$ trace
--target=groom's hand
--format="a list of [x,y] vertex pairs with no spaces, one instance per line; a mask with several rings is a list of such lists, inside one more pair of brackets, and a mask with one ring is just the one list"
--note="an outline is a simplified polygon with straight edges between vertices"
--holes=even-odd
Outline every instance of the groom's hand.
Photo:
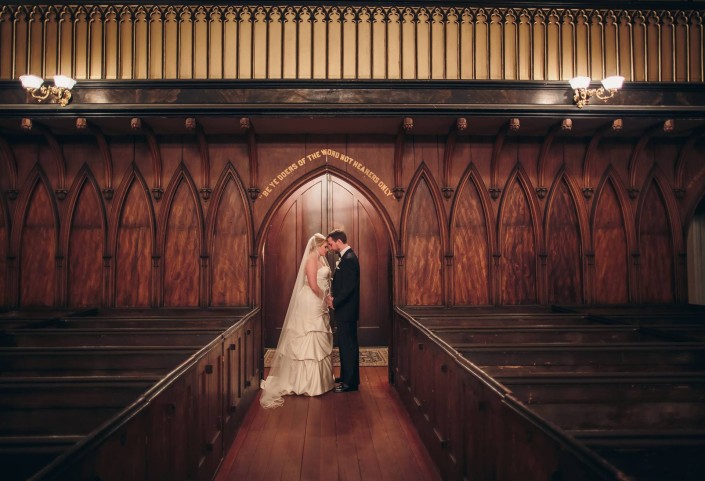
[[333,306],[333,299],[329,294],[326,299],[326,302],[328,306],[330,309],[334,309]]

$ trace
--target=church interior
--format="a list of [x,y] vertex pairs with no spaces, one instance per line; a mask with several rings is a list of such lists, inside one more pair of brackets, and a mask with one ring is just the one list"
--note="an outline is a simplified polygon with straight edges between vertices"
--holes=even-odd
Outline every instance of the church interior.
[[[0,464],[5,481],[417,480],[436,481],[690,481],[705,476],[705,0],[364,1],[10,1],[0,3]],[[344,229],[360,263],[359,345],[384,354],[385,364],[363,367],[361,391],[310,398],[294,395],[280,411],[264,412],[257,403],[267,352],[276,346],[303,251],[311,235]]]

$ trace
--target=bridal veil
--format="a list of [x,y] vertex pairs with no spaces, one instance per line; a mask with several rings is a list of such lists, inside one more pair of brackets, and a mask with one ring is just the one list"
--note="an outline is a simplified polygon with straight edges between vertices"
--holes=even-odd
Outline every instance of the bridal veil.
[[[325,237],[321,234],[315,234],[308,241],[303,253],[278,343],[267,378],[261,382],[260,404],[266,408],[280,407],[284,402],[283,395],[292,394],[319,395],[333,388],[333,379],[331,355],[332,349],[332,335],[328,318],[328,311],[322,298],[317,297],[312,290],[308,288],[305,272],[307,257],[318,248],[317,237],[325,243]],[[317,271],[317,281],[321,289],[327,294],[330,271],[326,261],[325,266],[319,264]]]

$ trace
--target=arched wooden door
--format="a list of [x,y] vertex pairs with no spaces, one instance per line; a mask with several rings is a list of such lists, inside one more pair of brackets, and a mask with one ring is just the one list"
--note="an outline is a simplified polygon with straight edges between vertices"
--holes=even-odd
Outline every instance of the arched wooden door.
[[263,250],[263,291],[261,296],[265,331],[265,347],[275,347],[292,292],[293,285],[307,240],[317,231],[325,235],[334,228],[342,228],[348,236],[348,242],[359,257],[361,273],[361,299],[359,329],[359,341],[362,346],[377,346],[388,345],[391,309],[391,257],[389,241],[381,215],[361,192],[347,182],[330,174],[325,174],[308,182],[293,193],[272,216]]

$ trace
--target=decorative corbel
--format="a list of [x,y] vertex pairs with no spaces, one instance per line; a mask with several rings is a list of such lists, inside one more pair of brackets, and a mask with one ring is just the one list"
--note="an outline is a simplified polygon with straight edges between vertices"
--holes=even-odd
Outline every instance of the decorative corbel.
[[161,183],[162,161],[159,146],[154,133],[150,127],[143,123],[140,118],[132,118],[131,123],[131,128],[137,131],[141,131],[145,134],[153,161],[153,183],[154,187],[151,190],[155,200],[160,200],[164,192]]
[[201,163],[201,178],[204,186],[199,190],[204,201],[208,201],[211,195],[212,191],[210,187],[210,164],[208,146],[204,131],[202,127],[195,118],[187,118],[185,121],[185,126],[187,130],[195,132],[198,144]]
[[536,192],[539,199],[543,199],[546,195],[548,190],[544,183],[545,168],[546,160],[554,139],[558,132],[561,131],[566,132],[572,129],[572,119],[563,119],[561,122],[553,126],[545,137],[540,150],[537,161],[537,171],[538,187],[536,188]]
[[443,194],[446,199],[451,199],[454,189],[450,185],[450,179],[452,171],[452,157],[453,155],[458,133],[467,129],[467,119],[463,118],[458,118],[455,123],[450,129],[446,141],[443,163],[444,169],[443,182],[444,186],[442,189]]
[[80,130],[85,130],[92,134],[95,138],[104,161],[105,186],[102,190],[103,195],[106,200],[112,199],[114,192],[112,184],[113,163],[111,153],[107,143],[106,137],[100,128],[88,122],[86,118],[76,118],[76,128]]
[[10,200],[14,200],[18,197],[17,182],[17,174],[18,176],[16,158],[11,148],[4,137],[0,135],[0,157],[4,158],[6,163],[9,176],[9,189],[6,191]]
[[256,135],[253,127],[249,118],[244,117],[240,119],[240,128],[246,131],[247,139],[250,176],[250,186],[247,190],[251,200],[255,201],[258,198],[261,191],[258,187],[258,157]]
[[27,118],[23,118],[21,124],[22,128],[28,131],[34,130],[39,132],[46,139],[54,158],[57,170],[58,177],[57,181],[58,185],[55,191],[56,195],[59,200],[64,200],[66,197],[68,192],[65,186],[66,168],[66,164],[62,149],[56,137],[49,130],[49,129],[40,124],[38,124]]

